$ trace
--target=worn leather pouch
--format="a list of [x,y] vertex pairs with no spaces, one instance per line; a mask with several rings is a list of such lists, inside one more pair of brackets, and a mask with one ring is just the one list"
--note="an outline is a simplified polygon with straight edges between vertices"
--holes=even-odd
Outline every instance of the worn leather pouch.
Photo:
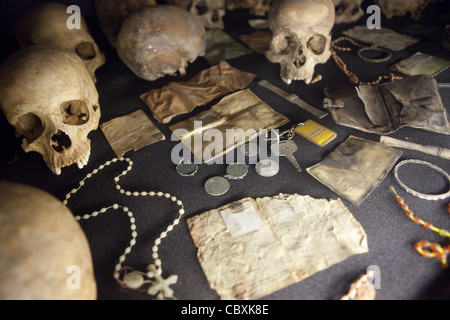
[[366,132],[381,134],[390,134],[405,126],[421,129],[442,134],[450,135],[450,125],[447,111],[442,102],[435,79],[428,76],[415,76],[406,79],[374,86],[365,85],[350,89],[338,90],[325,89],[324,107],[330,111],[335,121],[340,125],[354,128]]

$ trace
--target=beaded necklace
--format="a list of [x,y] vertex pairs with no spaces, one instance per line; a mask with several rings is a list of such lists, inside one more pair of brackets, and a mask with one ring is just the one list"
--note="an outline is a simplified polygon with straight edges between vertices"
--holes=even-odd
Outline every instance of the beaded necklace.
[[[443,268],[447,268],[448,266],[447,258],[450,253],[450,245],[443,247],[436,243],[431,243],[427,241],[423,240],[418,242],[414,245],[414,249],[418,252],[424,257],[431,258],[437,258],[441,260],[442,266]],[[440,236],[450,238],[450,232],[444,229],[437,228],[430,223],[425,221],[420,218],[415,216],[413,212],[409,208],[409,206],[405,203],[403,198],[398,195],[395,189],[391,185],[390,191],[394,193],[397,201],[405,212],[405,215],[411,219],[415,223],[423,226],[426,230],[431,230],[439,234]],[[450,202],[448,208],[448,212],[450,215]]]
[[[78,188],[71,190],[65,197],[63,204],[67,206],[68,202],[72,195],[76,194],[85,184],[86,180],[91,178],[101,170],[110,165],[117,162],[128,162],[128,167],[122,173],[114,178],[116,189],[122,194],[129,196],[136,196],[164,197],[177,204],[180,208],[178,211],[178,217],[159,236],[155,241],[152,248],[154,263],[149,265],[146,272],[134,271],[129,273],[125,272],[128,268],[124,268],[122,265],[136,243],[137,234],[136,229],[135,219],[132,212],[126,207],[116,204],[101,209],[90,214],[79,215],[74,218],[78,221],[83,219],[84,220],[97,216],[101,213],[105,213],[110,210],[122,210],[129,218],[132,238],[129,245],[120,257],[113,274],[114,278],[122,287],[132,289],[139,289],[145,284],[151,284],[147,291],[149,295],[155,296],[159,299],[166,298],[174,298],[173,291],[169,286],[177,282],[177,275],[171,275],[165,279],[162,276],[162,263],[158,253],[158,248],[161,242],[174,227],[179,224],[181,218],[185,212],[182,201],[168,193],[151,191],[133,192],[124,190],[119,184],[120,178],[126,175],[132,168],[133,162],[128,158],[119,157],[104,163],[87,175],[84,179],[80,181]],[[121,279],[121,272],[125,275]]]
[[358,43],[352,39],[348,37],[343,36],[331,42],[330,50],[333,58],[337,65],[347,76],[352,83],[356,85],[375,85],[386,79],[392,81],[403,79],[402,77],[396,76],[392,73],[388,75],[381,75],[374,81],[365,83],[361,82],[357,75],[350,71],[345,63],[338,55],[336,51],[340,51],[347,52],[351,51],[351,48],[338,46],[337,44],[342,41],[348,41],[355,46],[362,48],[377,48],[377,46],[373,45],[369,47],[366,47]]

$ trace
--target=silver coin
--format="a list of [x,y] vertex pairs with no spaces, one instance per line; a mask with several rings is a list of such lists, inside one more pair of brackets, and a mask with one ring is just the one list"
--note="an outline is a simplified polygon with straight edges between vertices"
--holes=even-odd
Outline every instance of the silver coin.
[[193,176],[197,173],[198,167],[196,164],[192,164],[180,163],[176,168],[177,172],[182,176]]
[[207,193],[214,196],[219,196],[224,194],[229,190],[230,186],[230,184],[227,179],[223,177],[217,176],[218,177],[213,177],[207,180],[204,186]]
[[266,177],[272,177],[278,174],[279,170],[279,165],[276,161],[269,159],[263,159],[256,164],[255,169],[257,173],[261,176]]
[[251,157],[255,156],[259,154],[259,147],[257,143],[255,142],[249,142],[242,145],[241,145],[240,149],[241,153],[249,157]]
[[231,179],[242,179],[246,176],[248,172],[248,168],[246,164],[235,163],[227,166],[226,173],[227,171],[227,177],[229,177]]

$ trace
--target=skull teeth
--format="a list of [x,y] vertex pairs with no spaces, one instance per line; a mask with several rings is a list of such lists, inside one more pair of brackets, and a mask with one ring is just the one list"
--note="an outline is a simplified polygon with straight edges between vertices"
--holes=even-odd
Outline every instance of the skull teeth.
[[83,158],[82,162],[84,165],[85,166],[88,164],[90,156],[90,150],[84,158]]
[[81,169],[85,167],[86,166],[87,166],[90,156],[90,150],[82,159],[77,162],[77,165],[79,169]]
[[78,168],[81,169],[84,167],[84,163],[83,165],[82,161],[78,161],[77,164]]
[[61,168],[57,167],[59,168],[50,168],[51,170],[54,174],[59,176],[60,174],[61,176]]

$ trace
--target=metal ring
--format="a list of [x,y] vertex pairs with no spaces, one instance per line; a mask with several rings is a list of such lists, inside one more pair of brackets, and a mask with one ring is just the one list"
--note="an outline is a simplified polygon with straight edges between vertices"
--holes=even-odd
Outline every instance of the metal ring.
[[445,199],[450,197],[450,190],[446,193],[438,195],[432,195],[420,193],[408,187],[400,180],[398,176],[398,172],[400,167],[406,164],[419,164],[427,166],[435,170],[444,176],[450,184],[450,175],[440,168],[430,163],[424,161],[418,160],[406,160],[399,163],[395,168],[395,177],[399,185],[407,192],[417,197],[425,200],[436,201]]
[[[381,48],[375,47],[366,47],[362,48],[357,51],[358,57],[365,61],[373,63],[379,63],[387,61],[391,59],[392,58],[392,54],[387,50]],[[382,52],[386,54],[386,57],[375,59],[368,58],[364,56],[363,55],[362,53],[367,51],[375,51]]]

